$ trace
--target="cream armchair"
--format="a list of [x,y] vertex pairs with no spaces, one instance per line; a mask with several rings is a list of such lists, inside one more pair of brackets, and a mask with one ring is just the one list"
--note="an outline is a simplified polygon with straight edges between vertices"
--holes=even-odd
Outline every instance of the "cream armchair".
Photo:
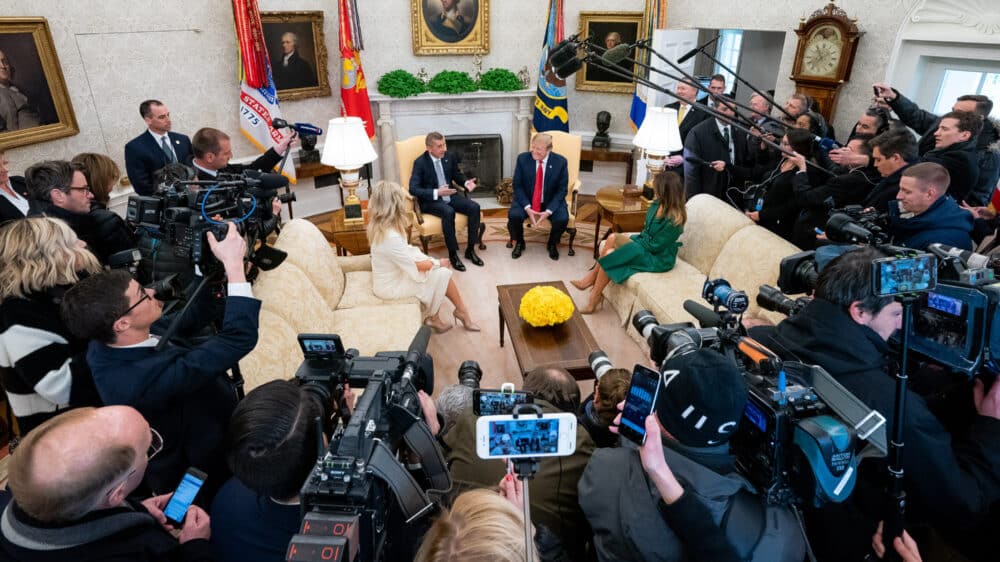
[[[566,201],[568,213],[568,222],[566,231],[569,235],[569,246],[568,255],[575,256],[575,251],[573,246],[577,231],[575,223],[577,208],[577,199],[581,183],[579,179],[579,173],[581,154],[582,140],[581,136],[559,131],[546,131],[546,134],[551,135],[553,144],[552,151],[566,158],[567,162],[568,181]],[[508,240],[507,248],[513,248],[513,241]],[[526,221],[525,225],[530,228],[530,221]]]
[[[395,142],[396,157],[400,180],[400,184],[407,192],[414,162],[426,149],[424,136],[419,135]],[[425,215],[421,212],[419,202],[415,197],[409,196],[411,216],[411,225],[416,227],[424,254],[428,252],[428,245],[432,237],[436,235],[443,236],[442,224],[440,218],[429,214]],[[467,216],[457,213],[455,217],[455,227],[456,235],[467,232]],[[481,219],[478,235],[478,248],[483,251],[487,247],[482,242],[482,238],[485,231],[485,224]],[[459,186],[459,192],[468,198],[463,186]]]

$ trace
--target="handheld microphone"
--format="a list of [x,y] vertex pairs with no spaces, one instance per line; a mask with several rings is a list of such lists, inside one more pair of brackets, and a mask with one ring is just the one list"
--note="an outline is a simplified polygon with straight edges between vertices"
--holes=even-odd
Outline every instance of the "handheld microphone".
[[712,164],[699,157],[695,156],[685,156],[685,160],[693,164],[705,166],[712,167]]
[[629,54],[634,45],[632,44],[619,44],[605,51],[601,56],[602,61],[609,64],[617,64],[629,56]]
[[814,140],[822,150],[827,151],[836,148],[843,148],[835,139],[814,135]]
[[319,136],[323,134],[323,129],[311,124],[298,122],[290,123],[283,119],[279,118],[272,119],[272,127],[276,129],[283,128],[290,128],[292,129],[301,135],[312,135]]

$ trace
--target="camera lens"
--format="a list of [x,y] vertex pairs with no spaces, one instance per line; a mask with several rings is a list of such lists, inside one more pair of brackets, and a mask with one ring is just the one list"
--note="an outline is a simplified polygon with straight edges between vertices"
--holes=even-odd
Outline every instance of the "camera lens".
[[601,350],[595,350],[589,355],[588,360],[591,368],[595,375],[596,379],[600,380],[603,375],[609,370],[613,368],[613,364],[605,352]]
[[632,322],[633,325],[643,338],[648,338],[653,328],[659,324],[654,314],[648,310],[640,310],[634,314]]
[[467,360],[462,362],[458,370],[458,383],[473,389],[479,388],[482,375],[482,370],[478,362],[471,360]]

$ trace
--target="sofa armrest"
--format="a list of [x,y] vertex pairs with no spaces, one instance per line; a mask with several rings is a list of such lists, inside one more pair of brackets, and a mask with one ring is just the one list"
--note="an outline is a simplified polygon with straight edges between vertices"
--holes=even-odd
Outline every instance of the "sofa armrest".
[[337,257],[337,263],[345,273],[357,271],[372,271],[371,258],[369,255],[359,255],[355,256],[345,256]]

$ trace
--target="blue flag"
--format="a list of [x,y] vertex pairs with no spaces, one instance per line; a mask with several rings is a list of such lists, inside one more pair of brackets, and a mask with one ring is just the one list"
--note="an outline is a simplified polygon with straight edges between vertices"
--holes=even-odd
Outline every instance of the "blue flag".
[[533,117],[533,128],[538,132],[553,130],[569,132],[566,90],[566,81],[557,77],[553,69],[548,63],[549,53],[564,37],[562,0],[550,0],[548,19],[539,68],[536,94]]

